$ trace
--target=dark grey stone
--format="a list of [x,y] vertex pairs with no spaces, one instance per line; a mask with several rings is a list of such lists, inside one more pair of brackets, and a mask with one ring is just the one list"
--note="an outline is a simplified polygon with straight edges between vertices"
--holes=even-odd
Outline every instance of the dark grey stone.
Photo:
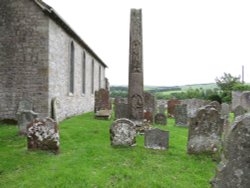
[[225,140],[224,149],[224,157],[219,165],[218,164],[216,175],[212,182],[212,188],[249,188],[250,182],[250,124],[250,113],[244,115],[237,118],[233,124]]
[[110,128],[110,135],[111,145],[114,146],[135,146],[136,142],[136,127],[135,123],[128,119],[122,118],[123,119],[118,119],[115,121],[113,123]]
[[222,103],[221,106],[221,116],[224,117],[226,117],[223,119],[227,118],[228,117],[230,112],[230,108],[229,104],[225,103]]
[[166,115],[161,113],[157,113],[155,116],[155,124],[164,125],[168,124],[167,123],[167,119]]
[[146,122],[154,123],[154,117],[156,109],[156,103],[155,96],[152,94],[148,92],[144,92],[144,120],[148,121]]
[[115,119],[128,118],[128,103],[127,98],[116,97],[114,103],[115,103],[114,107],[115,111]]
[[241,106],[237,106],[233,111],[235,117],[237,117],[246,113],[246,110]]
[[177,104],[175,107],[175,124],[178,126],[188,126],[188,119],[187,108],[187,104]]
[[164,131],[156,128],[156,129],[147,130],[145,133],[144,138],[144,147],[146,148],[157,149],[164,150],[168,148],[169,146],[169,131]]
[[142,13],[141,9],[131,9],[130,26],[130,40],[129,63],[129,72],[128,105],[128,113],[129,119],[138,123],[142,123],[144,118],[144,112],[143,114],[144,106],[144,96],[143,89],[144,91],[143,76],[143,71],[142,38]]
[[56,122],[50,118],[43,118],[45,119],[35,118],[27,127],[27,133],[28,149],[31,150],[45,150],[53,152],[57,154],[59,151],[59,144],[60,146],[59,137],[59,131],[58,126]]
[[196,116],[190,119],[190,123],[189,127],[187,152],[190,154],[211,153],[216,153],[221,147],[221,138],[223,129],[223,125],[224,121],[220,116],[219,112],[213,107],[208,105],[199,109],[196,114]]

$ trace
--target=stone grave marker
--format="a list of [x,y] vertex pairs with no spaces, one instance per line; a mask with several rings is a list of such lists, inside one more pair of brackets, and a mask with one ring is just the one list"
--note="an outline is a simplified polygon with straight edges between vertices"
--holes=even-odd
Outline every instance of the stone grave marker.
[[208,104],[209,105],[213,107],[219,112],[221,112],[221,104],[217,101],[213,101]]
[[97,111],[95,115],[95,119],[104,120],[109,120],[111,117],[112,111],[110,110],[100,110],[98,111]]
[[54,153],[59,153],[59,144],[60,146],[59,137],[59,131],[57,123],[52,119],[50,118],[46,118],[40,119],[42,118],[35,118],[27,127],[27,133],[28,149],[31,150],[43,150],[50,151]]
[[148,122],[152,123],[154,122],[154,118],[156,106],[156,102],[155,97],[154,95],[148,92],[144,92],[144,120],[146,120]]
[[161,113],[157,113],[155,116],[155,124],[164,125],[168,124],[167,123],[167,119],[166,115]]
[[167,105],[169,106],[167,107],[168,113],[168,117],[174,117],[175,109],[176,105],[181,103],[181,101],[177,99],[172,99],[170,100],[169,100]]
[[224,121],[220,116],[220,113],[213,107],[208,105],[206,106],[201,108],[197,111],[196,116],[190,119],[189,131],[188,136],[188,144],[187,149],[189,154],[211,153],[216,153],[221,147],[221,138],[223,129],[223,125]]
[[168,149],[169,143],[169,131],[165,131],[155,128],[157,129],[151,129],[146,131],[144,137],[144,147],[146,148],[155,149],[164,150]]
[[109,90],[103,89],[99,89],[101,90],[95,91],[95,112],[99,111],[100,110],[111,110],[111,106],[109,94]]
[[159,113],[165,114],[166,110],[165,105],[164,104],[160,104],[158,109]]
[[54,97],[51,102],[51,108],[52,106],[51,114],[51,118],[55,120],[58,125],[59,121],[59,114],[60,104],[60,100],[56,97]]
[[221,106],[221,116],[225,118],[223,119],[228,118],[230,111],[230,106],[226,103],[222,103]]
[[216,175],[211,183],[213,188],[248,188],[250,185],[250,113],[237,117],[226,137],[224,145],[224,157],[219,165],[218,164]]
[[136,144],[136,127],[135,123],[128,119],[122,118],[123,119],[118,119],[115,121],[113,123],[110,128],[110,135],[111,145],[114,146],[135,146]]
[[115,119],[128,118],[128,103],[127,98],[116,97],[114,102],[115,104]]
[[188,119],[187,108],[187,104],[177,104],[175,108],[175,124],[178,126],[188,126]]
[[23,100],[19,102],[19,106],[16,115],[18,124],[19,134],[24,135],[28,134],[27,133],[27,125],[34,119],[38,117],[38,113],[35,113],[32,109],[33,107],[32,102],[31,102],[27,100]]
[[246,113],[246,110],[241,106],[237,106],[233,111],[235,117],[242,115]]

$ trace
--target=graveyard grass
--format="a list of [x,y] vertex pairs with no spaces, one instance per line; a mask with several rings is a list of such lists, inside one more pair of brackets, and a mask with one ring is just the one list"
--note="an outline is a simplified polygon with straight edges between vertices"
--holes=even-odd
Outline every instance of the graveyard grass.
[[211,157],[203,155],[199,156],[187,155],[186,150],[187,136],[188,132],[186,128],[175,127],[173,119],[168,120],[168,126],[157,126],[163,129],[170,131],[170,147],[167,151],[162,151],[147,149],[143,148],[143,136],[137,136],[137,147],[120,147],[114,148],[110,146],[109,133],[109,128],[112,121],[93,120],[93,113],[88,113],[65,120],[60,123],[60,154],[58,155],[41,151],[27,151],[26,144],[26,138],[17,135],[17,130],[16,126],[12,126],[0,125],[0,188],[25,187],[109,187],[151,188],[154,187],[179,188],[203,188],[210,187],[209,181],[214,176],[216,164]]

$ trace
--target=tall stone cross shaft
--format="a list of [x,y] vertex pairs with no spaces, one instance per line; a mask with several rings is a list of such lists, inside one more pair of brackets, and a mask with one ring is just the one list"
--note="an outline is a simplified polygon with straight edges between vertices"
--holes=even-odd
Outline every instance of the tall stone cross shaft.
[[142,13],[141,9],[131,9],[130,26],[130,35],[129,68],[129,78],[128,99],[128,113],[129,117],[132,121],[141,122],[143,121],[143,114],[144,116],[143,109],[144,101],[143,92],[144,88],[143,79],[143,63],[142,42]]

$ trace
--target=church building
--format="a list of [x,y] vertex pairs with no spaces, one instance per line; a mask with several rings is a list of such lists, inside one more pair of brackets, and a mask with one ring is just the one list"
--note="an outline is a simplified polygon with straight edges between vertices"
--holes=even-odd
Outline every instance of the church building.
[[0,7],[0,120],[13,119],[15,120],[19,102],[23,100],[30,100],[33,104],[33,110],[43,116],[51,116],[51,103],[52,99],[57,98],[59,102],[59,110],[57,115],[59,120],[75,115],[94,110],[94,95],[95,91],[106,87],[105,69],[107,66],[101,59],[69,26],[52,8],[40,0],[1,0]]

